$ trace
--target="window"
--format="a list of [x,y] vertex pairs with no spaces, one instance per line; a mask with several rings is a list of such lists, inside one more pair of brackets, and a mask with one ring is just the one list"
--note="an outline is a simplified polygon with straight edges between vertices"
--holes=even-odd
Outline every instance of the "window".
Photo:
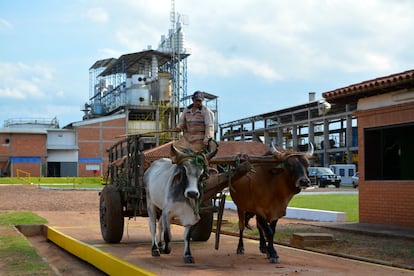
[[368,128],[364,130],[365,160],[365,180],[414,180],[414,158],[414,145],[410,133],[414,133],[414,123],[374,128]]

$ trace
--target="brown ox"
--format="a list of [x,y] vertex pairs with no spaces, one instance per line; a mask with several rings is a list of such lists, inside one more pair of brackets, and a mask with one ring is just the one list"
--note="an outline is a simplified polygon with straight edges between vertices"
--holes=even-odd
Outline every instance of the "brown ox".
[[[302,187],[310,185],[310,181],[307,175],[307,169],[309,166],[308,158],[311,158],[313,153],[313,147],[310,143],[310,148],[308,152],[304,153],[294,152],[281,152],[272,146],[271,153],[277,162],[271,163],[256,164],[254,167],[255,172],[250,172],[244,176],[237,180],[232,182],[229,190],[233,200],[237,207],[239,222],[239,229],[240,235],[237,250],[237,254],[244,254],[243,233],[246,223],[246,215],[252,214],[256,214],[260,235],[261,233],[261,251],[268,254],[269,261],[272,263],[278,262],[278,256],[273,244],[273,238],[275,231],[277,220],[286,215],[286,209],[293,196],[301,191]],[[267,241],[267,245],[262,235],[263,233]]]

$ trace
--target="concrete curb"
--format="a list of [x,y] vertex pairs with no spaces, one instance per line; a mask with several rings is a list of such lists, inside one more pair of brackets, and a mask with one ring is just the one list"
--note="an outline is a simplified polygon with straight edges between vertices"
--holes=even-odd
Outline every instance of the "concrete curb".
[[[346,213],[342,212],[328,211],[302,208],[288,207],[286,211],[285,218],[300,219],[317,221],[330,222],[346,222]],[[237,210],[235,203],[231,201],[226,201],[225,206],[226,209]]]
[[49,226],[46,226],[46,238],[65,250],[99,269],[109,275],[136,275],[153,276],[154,274],[148,271],[116,257],[108,253],[102,251],[92,246],[75,239]]

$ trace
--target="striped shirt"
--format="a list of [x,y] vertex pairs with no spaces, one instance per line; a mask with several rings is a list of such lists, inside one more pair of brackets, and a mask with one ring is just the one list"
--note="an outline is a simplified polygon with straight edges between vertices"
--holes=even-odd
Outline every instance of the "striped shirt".
[[214,113],[209,109],[205,105],[198,109],[193,112],[192,109],[192,104],[184,109],[179,121],[178,128],[182,129],[184,134],[184,138],[190,145],[193,150],[198,151],[207,143],[210,138],[213,138],[214,134]]

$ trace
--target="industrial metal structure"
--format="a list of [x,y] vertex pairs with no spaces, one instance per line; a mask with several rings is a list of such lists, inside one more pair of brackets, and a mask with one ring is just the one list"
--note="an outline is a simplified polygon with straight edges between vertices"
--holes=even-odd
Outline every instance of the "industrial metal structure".
[[[89,102],[81,108],[84,113],[83,119],[86,120],[118,114],[127,114],[127,128],[124,135],[150,133],[155,133],[152,145],[160,145],[174,138],[175,133],[161,131],[175,128],[180,112],[188,101],[187,90],[187,59],[190,55],[189,51],[184,47],[184,33],[179,17],[176,23],[175,12],[171,12],[172,27],[169,31],[168,36],[162,36],[157,50],[152,50],[150,46],[148,50],[122,55],[118,59],[112,58],[97,61],[89,68]],[[212,110],[217,117],[217,97],[205,92],[207,102],[213,106]]]
[[268,143],[273,143],[284,148],[305,150],[306,145],[310,142],[315,145],[315,154],[314,165],[325,166],[336,163],[357,163],[358,145],[356,120],[353,113],[356,109],[356,102],[331,105],[324,100],[315,100],[315,93],[311,92],[309,95],[309,102],[307,103],[271,112],[257,115],[225,123],[220,124],[220,141],[246,141],[250,140]]
[[[85,112],[84,120],[121,113],[127,113],[128,117],[128,125],[127,134],[133,134],[170,129],[175,126],[176,118],[179,108],[178,96],[173,94],[172,87],[175,80],[172,76],[172,68],[180,65],[189,55],[184,53],[180,55],[181,61],[173,61],[171,53],[150,50],[123,55],[116,59],[109,59],[97,61],[90,69],[90,102],[85,105],[83,111]],[[176,91],[175,94],[182,94],[182,91]]]
[[[17,168],[36,176],[91,176],[104,175],[108,167],[107,149],[122,138],[138,134],[146,136],[144,148],[151,148],[179,138],[177,133],[171,131],[176,125],[181,111],[191,98],[187,96],[187,58],[191,55],[185,47],[183,27],[181,21],[183,17],[175,13],[174,0],[172,3],[170,16],[171,26],[167,35],[162,35],[157,50],[153,50],[150,45],[146,50],[122,55],[117,58],[109,58],[96,61],[89,69],[89,94],[88,101],[80,107],[84,114],[82,120],[70,123],[60,130],[56,120],[45,122],[38,120],[31,121],[10,119],[5,122],[4,129],[0,129],[0,138],[3,142],[0,152],[0,174],[14,176]],[[205,91],[205,102],[215,114],[217,127],[217,97]],[[34,146],[31,148],[24,146],[29,138]],[[33,136],[37,139],[35,144]]]

